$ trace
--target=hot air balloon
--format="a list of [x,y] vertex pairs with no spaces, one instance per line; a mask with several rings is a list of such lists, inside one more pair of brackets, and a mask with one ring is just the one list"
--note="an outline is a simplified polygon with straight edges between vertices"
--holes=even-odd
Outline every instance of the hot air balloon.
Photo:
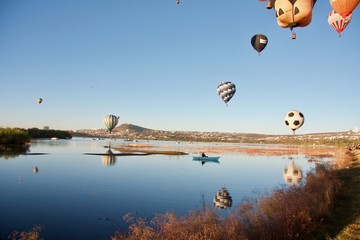
[[293,130],[293,134],[295,134],[295,130],[296,130],[301,127],[304,123],[304,116],[301,112],[296,110],[292,110],[287,113],[284,118],[285,124]]
[[[317,0],[299,0],[295,1],[291,0],[270,0],[270,6],[274,8],[276,15],[278,25],[283,28],[290,28],[291,32],[295,27],[304,27],[310,24],[312,19],[312,10]],[[296,38],[296,34],[293,31],[292,36],[293,40]]]
[[258,1],[263,2],[267,1],[266,9],[267,7],[267,9],[271,9],[272,8],[271,1],[269,0],[260,0]]
[[105,126],[106,126],[110,133],[111,133],[111,131],[115,128],[118,123],[119,116],[111,115],[107,115],[106,117],[105,115],[104,122]]
[[176,4],[179,4],[180,2],[180,0],[176,0]]
[[333,27],[338,33],[339,37],[341,37],[341,34],[350,22],[352,17],[352,14],[349,15],[345,18],[343,17],[334,10],[331,10],[331,11],[328,16],[328,22],[332,28]]
[[251,43],[253,47],[258,53],[260,56],[260,53],[266,46],[268,42],[268,40],[266,36],[262,34],[257,34],[253,36],[251,40]]
[[37,102],[39,103],[37,104],[41,104],[43,101],[43,99],[42,98],[38,98]]
[[222,82],[218,85],[217,90],[218,94],[222,99],[225,103],[227,107],[227,104],[234,95],[236,91],[236,88],[234,83],[230,82]]
[[352,12],[358,5],[360,2],[360,0],[330,0],[330,3],[333,9],[338,13],[344,18],[348,17]]

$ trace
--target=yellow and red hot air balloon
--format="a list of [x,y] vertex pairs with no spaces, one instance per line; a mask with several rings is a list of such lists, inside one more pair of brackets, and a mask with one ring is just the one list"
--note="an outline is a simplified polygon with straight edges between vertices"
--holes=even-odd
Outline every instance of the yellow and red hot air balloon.
[[330,3],[333,9],[338,13],[344,18],[348,17],[352,12],[358,5],[360,2],[360,0],[330,0]]
[[38,98],[37,102],[39,103],[37,104],[41,104],[43,101],[43,99],[42,98]]
[[338,13],[334,10],[331,10],[331,11],[328,16],[328,21],[329,25],[335,29],[338,32],[339,36],[340,38],[341,36],[341,34],[350,22],[352,17],[352,14],[349,15],[345,18],[343,17]]
[[[317,0],[299,0],[295,1],[285,0],[270,0],[267,8],[274,8],[277,20],[278,25],[283,28],[290,28],[291,31],[296,27],[304,27],[310,24],[312,19],[312,11],[315,4]],[[296,37],[295,33],[293,33],[292,38],[295,39]]]

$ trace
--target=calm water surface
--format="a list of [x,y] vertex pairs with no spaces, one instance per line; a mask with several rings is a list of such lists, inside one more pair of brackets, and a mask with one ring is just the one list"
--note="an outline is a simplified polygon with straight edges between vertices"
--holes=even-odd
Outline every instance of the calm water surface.
[[[301,168],[303,175],[314,166],[304,155],[282,156],[252,156],[239,153],[221,153],[219,163],[209,162],[202,164],[191,159],[195,152],[182,156],[157,155],[141,156],[119,156],[111,158],[97,155],[87,155],[83,153],[106,153],[108,149],[103,147],[110,144],[114,146],[125,143],[123,141],[97,140],[76,138],[71,140],[43,140],[32,143],[29,153],[47,153],[43,155],[22,155],[11,159],[0,158],[0,236],[13,230],[28,231],[35,225],[43,226],[42,235],[49,239],[108,239],[120,228],[125,229],[126,225],[121,218],[127,213],[132,212],[142,217],[151,217],[156,213],[172,211],[180,215],[202,206],[204,201],[211,206],[216,193],[224,184],[232,197],[233,206],[239,203],[243,197],[255,197],[257,192],[263,192],[285,183],[283,175],[284,169],[290,166],[293,162]],[[151,142],[151,144],[166,145],[173,151],[189,143]],[[204,147],[202,143],[192,143],[193,146]],[[38,167],[38,172],[34,173],[34,166]],[[253,144],[254,148],[261,147]],[[219,211],[232,211],[228,209]]]

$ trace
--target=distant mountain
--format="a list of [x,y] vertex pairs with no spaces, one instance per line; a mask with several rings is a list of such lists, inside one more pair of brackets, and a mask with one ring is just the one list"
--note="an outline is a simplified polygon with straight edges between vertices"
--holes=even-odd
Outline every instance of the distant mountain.
[[113,132],[129,131],[133,132],[137,132],[139,133],[144,132],[153,131],[152,129],[146,128],[131,124],[121,124],[121,125],[115,128],[114,128]]

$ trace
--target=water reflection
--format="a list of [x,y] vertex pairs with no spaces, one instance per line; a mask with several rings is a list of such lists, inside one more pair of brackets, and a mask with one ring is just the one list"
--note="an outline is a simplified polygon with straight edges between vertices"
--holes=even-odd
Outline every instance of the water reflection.
[[24,155],[28,153],[29,151],[29,145],[23,145],[25,146],[8,147],[4,146],[0,146],[0,158],[4,158],[6,160],[13,158],[15,158],[19,156],[20,155]]
[[286,183],[290,185],[296,185],[300,182],[303,177],[303,173],[301,167],[295,164],[294,160],[292,160],[290,164],[284,169],[283,176],[285,183]]
[[227,189],[223,186],[215,195],[213,201],[214,204],[216,208],[221,209],[226,209],[231,207],[232,205],[232,198],[229,193]]
[[102,156],[101,157],[102,164],[106,166],[111,166],[115,164],[116,162],[116,157],[113,153],[110,148],[109,148],[107,152]]
[[[172,210],[179,216],[199,207],[199,192],[210,197],[210,204],[226,215],[233,205],[237,205],[241,199],[237,197],[232,200],[231,196],[256,197],[254,190],[270,189],[284,182],[281,172],[292,161],[287,158],[292,155],[296,163],[301,166],[304,173],[315,165],[302,155],[303,153],[289,155],[279,150],[280,146],[263,146],[271,151],[256,153],[245,152],[244,148],[258,150],[261,146],[209,143],[176,144],[172,142],[154,141],[150,143],[139,143],[133,148],[126,143],[106,140],[97,140],[77,138],[70,140],[40,140],[33,142],[30,149],[32,153],[21,154],[16,161],[5,161],[0,157],[0,232],[5,232],[9,229],[23,229],[24,225],[29,226],[39,224],[44,226],[46,239],[104,239],[114,233],[120,225],[126,230],[126,224],[121,222],[119,218],[129,212],[136,212],[141,217],[150,218],[155,214]],[[205,151],[213,156],[221,156],[221,164],[207,162],[201,167],[201,161],[195,162],[188,156],[178,156],[150,153],[154,152],[167,153],[173,151],[189,152],[195,156],[200,150]],[[218,183],[229,183],[230,193]],[[38,174],[33,173],[34,166],[38,166]],[[289,165],[286,172],[293,173]],[[318,157],[315,152],[311,152],[311,156]],[[121,164],[116,162],[121,159]]]

